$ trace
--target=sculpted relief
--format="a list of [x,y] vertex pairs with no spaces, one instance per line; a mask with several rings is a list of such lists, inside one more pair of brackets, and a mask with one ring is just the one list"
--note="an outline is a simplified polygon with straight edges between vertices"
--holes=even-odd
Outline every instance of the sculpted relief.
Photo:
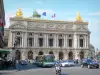
[[65,28],[67,30],[72,30],[73,29],[73,25],[66,25]]
[[84,25],[81,25],[77,26],[76,30],[79,31],[88,31],[88,27],[87,29]]

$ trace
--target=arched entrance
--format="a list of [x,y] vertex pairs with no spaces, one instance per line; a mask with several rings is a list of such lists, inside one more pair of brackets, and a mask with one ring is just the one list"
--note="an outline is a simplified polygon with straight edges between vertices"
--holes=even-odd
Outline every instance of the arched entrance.
[[63,60],[63,52],[61,50],[59,53],[59,60]]
[[41,51],[37,54],[39,55],[43,55],[43,52]]
[[80,59],[83,59],[84,57],[84,52],[82,50],[80,53]]
[[34,52],[30,51],[28,53],[28,59],[31,59],[29,60],[33,59],[33,53]]
[[74,53],[70,52],[68,54],[68,59],[73,60],[73,54]]
[[53,54],[52,50],[51,52],[50,50],[49,54]]
[[19,50],[16,50],[15,54],[16,54],[15,58],[16,60],[20,60],[21,58],[21,54]]

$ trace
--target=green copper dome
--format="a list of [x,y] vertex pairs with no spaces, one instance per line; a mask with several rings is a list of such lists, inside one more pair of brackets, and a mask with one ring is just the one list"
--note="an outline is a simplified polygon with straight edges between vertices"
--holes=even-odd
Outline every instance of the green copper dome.
[[36,18],[40,18],[41,16],[42,15],[38,14],[36,10],[34,11],[32,16]]

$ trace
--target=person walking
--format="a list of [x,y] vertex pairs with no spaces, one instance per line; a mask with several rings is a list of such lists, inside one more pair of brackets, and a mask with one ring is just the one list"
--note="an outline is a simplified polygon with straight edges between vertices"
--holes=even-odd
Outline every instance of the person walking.
[[19,60],[16,60],[16,68],[19,72],[20,70],[20,64]]

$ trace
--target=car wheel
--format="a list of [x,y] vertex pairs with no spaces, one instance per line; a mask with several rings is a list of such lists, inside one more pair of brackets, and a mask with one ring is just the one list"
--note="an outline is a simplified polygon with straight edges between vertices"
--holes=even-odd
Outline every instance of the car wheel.
[[99,68],[99,66],[95,67],[98,68]]
[[81,65],[81,68],[85,67],[83,66],[85,65]]
[[91,67],[89,64],[88,66],[89,70]]

